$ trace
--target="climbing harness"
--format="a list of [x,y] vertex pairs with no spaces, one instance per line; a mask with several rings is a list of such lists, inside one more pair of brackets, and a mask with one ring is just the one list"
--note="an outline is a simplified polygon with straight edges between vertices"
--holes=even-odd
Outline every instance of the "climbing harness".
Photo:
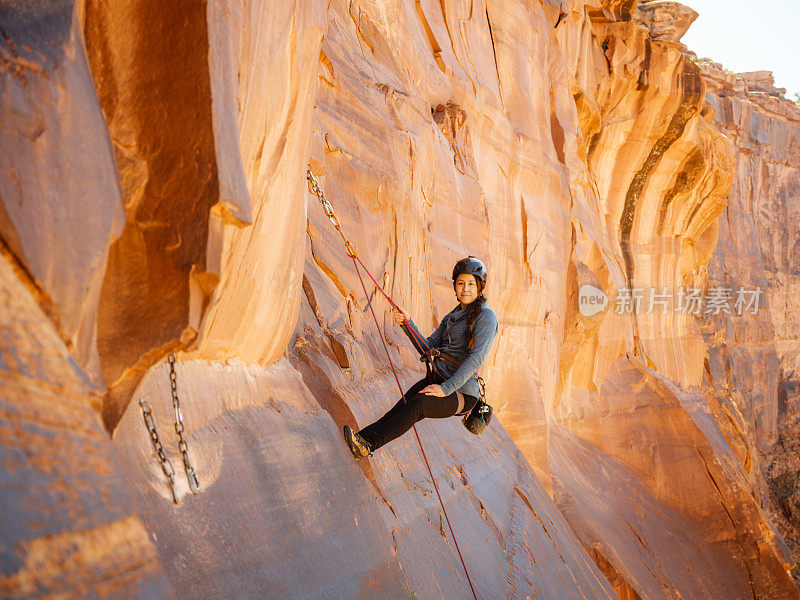
[[[479,387],[479,398],[477,403],[468,414],[463,417],[462,422],[467,430],[476,435],[481,434],[486,428],[491,420],[492,408],[485,400],[485,381],[481,376],[476,377]],[[429,375],[432,367],[434,371],[444,378],[444,375],[436,368],[434,360],[436,358],[449,365],[458,368],[463,362],[443,352],[436,348],[428,348],[419,359],[427,364]],[[409,327],[405,328],[416,337],[417,337],[413,329]]]
[[[484,431],[491,420],[492,408],[485,400],[485,382],[481,376],[476,376],[479,386],[479,399],[475,406],[462,420],[466,429],[472,433],[478,435]],[[426,341],[418,336],[413,329],[404,323],[403,327],[417,342],[412,344],[421,352],[420,361],[425,362],[429,378],[433,371],[444,379],[444,376],[436,366],[434,359],[438,359],[453,367],[458,368],[463,362],[443,352],[437,348],[428,347],[427,350],[422,350],[422,345],[428,346]],[[459,396],[459,408],[456,415],[460,414],[463,404]]]
[[[311,189],[322,205],[326,215],[343,238],[345,245],[345,252],[352,260],[373,317],[387,357],[402,398],[403,402],[407,403],[397,372],[390,355],[387,344],[374,310],[359,268],[359,263],[364,271],[393,308],[399,310],[399,306],[393,301],[378,283],[358,256],[357,248],[351,244],[345,235],[330,203],[325,198],[324,193],[316,181],[309,166],[307,170],[307,178]],[[477,600],[477,596],[447,513],[436,481],[415,424],[413,429],[432,481],[455,546],[463,567],[471,590],[475,599]],[[414,334],[414,338],[420,343],[420,348],[429,347],[425,340],[420,339],[418,335]],[[409,329],[413,334],[413,329]]]
[[[177,382],[175,370],[175,358],[174,353],[170,353],[168,358],[170,369],[170,378],[173,408],[175,415],[175,423],[174,427],[179,439],[178,448],[181,454],[190,489],[196,495],[200,490],[200,485],[195,471],[191,464],[188,454],[188,446],[184,434],[185,429],[177,389]],[[165,453],[155,423],[151,407],[143,398],[139,400],[145,424],[149,432],[154,449],[161,464],[161,468],[168,480],[173,501],[177,506],[178,500],[175,488],[175,472],[171,462]]]

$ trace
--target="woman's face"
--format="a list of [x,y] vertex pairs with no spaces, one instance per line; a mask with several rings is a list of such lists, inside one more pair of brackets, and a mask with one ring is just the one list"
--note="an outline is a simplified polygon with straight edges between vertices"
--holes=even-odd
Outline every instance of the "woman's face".
[[478,287],[476,279],[472,274],[459,274],[455,283],[455,290],[458,300],[464,305],[469,304],[477,298],[478,294]]

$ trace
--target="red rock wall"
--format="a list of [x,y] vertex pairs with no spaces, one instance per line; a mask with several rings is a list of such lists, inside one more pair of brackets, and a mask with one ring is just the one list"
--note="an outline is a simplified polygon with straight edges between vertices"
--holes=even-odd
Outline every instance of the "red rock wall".
[[108,132],[93,86],[83,46],[78,8],[68,3],[38,4],[16,3],[2,6],[0,56],[0,243],[0,595],[4,598],[174,598],[157,558],[156,549],[130,498],[126,475],[114,467],[111,446],[99,414],[103,384],[96,347],[97,308],[111,240],[121,232],[125,217]]
[[[558,425],[551,428],[549,462],[555,481],[556,502],[622,597],[737,597],[741,594],[768,597],[796,596],[784,573],[785,551],[758,502],[753,499],[752,462],[740,433],[730,425],[725,409],[703,383],[703,360],[706,344],[695,316],[670,310],[664,315],[658,310],[625,318],[609,313],[588,319],[574,313],[566,336],[568,352],[561,352],[561,369],[568,377],[557,415]],[[629,23],[607,23],[604,15],[590,13],[593,35],[599,40],[610,69],[610,78],[591,77],[603,67],[589,68],[585,52],[572,60],[581,85],[577,98],[588,114],[582,120],[590,176],[594,180],[614,258],[594,259],[594,264],[576,264],[579,284],[663,290],[673,293],[681,286],[707,288],[706,266],[718,236],[718,221],[734,170],[734,150],[713,124],[713,108],[704,100],[706,86],[699,69],[686,58],[679,43],[651,40],[642,29]]]
[[5,254],[0,259],[0,491],[0,594],[4,598],[174,598],[156,554],[156,547],[130,499],[128,477],[114,465],[108,437],[100,419],[98,398],[85,374],[26,285],[26,272]]
[[[488,301],[500,318],[500,332],[482,370],[496,417],[486,434],[474,438],[455,419],[421,422],[418,429],[479,598],[796,598],[797,590],[786,572],[791,556],[773,527],[759,450],[770,447],[780,426],[777,374],[789,378],[797,331],[778,316],[725,322],[681,313],[616,314],[619,288],[704,287],[742,263],[720,218],[758,170],[790,206],[793,172],[769,167],[795,146],[785,114],[772,117],[765,129],[738,103],[727,116],[711,79],[685,55],[666,11],[635,12],[635,1],[446,2],[312,2],[102,3],[89,0],[69,10],[45,5],[18,14],[3,43],[1,109],[18,128],[1,130],[0,228],[10,287],[40,307],[22,322],[10,320],[6,355],[16,355],[44,330],[61,337],[56,373],[69,372],[69,349],[86,378],[80,395],[112,434],[110,444],[83,438],[68,450],[68,464],[87,450],[108,457],[88,474],[65,479],[69,491],[107,472],[108,486],[74,555],[101,556],[87,574],[66,561],[40,567],[22,540],[40,536],[16,503],[3,522],[22,522],[19,536],[4,536],[3,582],[11,597],[39,597],[80,588],[86,595],[162,597],[472,597],[419,448],[410,433],[356,465],[340,437],[343,424],[364,427],[395,402],[398,394],[351,259],[304,181],[308,163],[371,272],[427,333],[454,304],[449,276],[454,260],[475,253],[489,265]],[[421,365],[372,286],[367,286],[405,387],[421,376]],[[181,349],[176,372],[188,446],[201,491],[191,494],[176,445],[166,352]],[[163,446],[176,472],[178,506],[174,505],[142,420],[139,397],[150,402]],[[789,298],[791,258],[784,236],[782,260],[772,262],[771,297]],[[579,289],[587,283],[607,293],[610,307],[590,318],[579,313]],[[4,459],[36,444],[34,415],[12,442],[0,443]],[[50,501],[34,511],[51,530],[68,537],[77,525],[54,518]],[[109,565],[134,560],[126,588],[110,589]],[[47,463],[32,461],[27,493],[41,495]],[[52,399],[38,387],[30,396],[9,395],[8,410]],[[750,331],[745,352],[717,328]],[[731,378],[728,357],[737,353],[751,377]],[[763,241],[776,229],[771,215],[754,233]],[[5,467],[3,498],[11,498],[13,467]],[[25,129],[25,114],[41,115],[38,127]],[[44,582],[35,589],[24,583],[33,571]],[[119,520],[135,535],[120,543]],[[721,132],[750,127],[739,141]],[[14,391],[24,380],[5,368]],[[792,212],[776,207],[777,213],[788,228]],[[68,494],[67,511],[86,501]],[[80,200],[83,210],[57,211]]]
[[125,219],[121,192],[107,127],[94,89],[82,40],[80,9],[67,2],[51,2],[38,7],[17,3],[4,9],[2,55],[3,92],[0,96],[4,125],[0,151],[3,176],[0,180],[0,230],[4,245],[38,284],[40,299],[50,319],[91,381],[102,390],[104,382],[97,350],[97,310],[111,242],[121,233]]
[[735,176],[724,218],[720,219],[720,238],[709,265],[709,282],[718,286],[757,288],[762,289],[760,312],[741,318],[708,318],[702,327],[708,345],[707,378],[748,446],[747,462],[756,497],[789,545],[795,563],[800,555],[800,514],[798,508],[797,420],[800,397],[797,299],[800,288],[800,246],[798,242],[798,211],[800,207],[800,112],[794,104],[782,99],[769,73],[731,74],[718,65],[702,65],[718,125],[737,148]]
[[99,2],[88,0],[84,15],[86,48],[113,145],[127,217],[124,229],[111,245],[97,316],[97,343],[103,378],[110,389],[102,411],[107,428],[113,429],[142,374],[177,339],[190,340],[190,274],[205,273],[210,208],[217,202],[219,191],[214,150],[208,65],[208,36],[204,6],[196,2],[172,3],[167,8],[161,2]]

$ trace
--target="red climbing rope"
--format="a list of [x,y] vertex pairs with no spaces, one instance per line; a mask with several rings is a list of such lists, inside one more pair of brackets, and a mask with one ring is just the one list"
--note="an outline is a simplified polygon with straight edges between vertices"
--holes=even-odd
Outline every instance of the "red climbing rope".
[[[309,167],[307,171],[307,178],[313,191],[322,204],[327,215],[341,235],[345,243],[345,253],[352,259],[369,307],[373,317],[387,357],[403,401],[407,403],[397,372],[390,355],[387,344],[374,310],[359,268],[359,264],[363,267],[364,271],[370,278],[392,307],[399,310],[399,306],[393,301],[378,283],[358,256],[357,250],[349,241],[341,230],[341,226],[329,202],[325,199],[324,194],[315,179]],[[436,492],[455,546],[465,572],[473,597],[477,600],[477,596],[466,565],[444,505],[441,495],[415,424],[413,429]],[[416,334],[412,326],[406,327],[419,342],[426,347],[430,347],[426,341]]]
[[[388,296],[384,290],[371,274],[360,258],[356,254],[355,256],[347,254],[361,265],[365,272],[373,282],[377,288],[387,300],[392,307],[400,311],[400,307]],[[411,327],[408,318],[405,322],[408,326],[408,330],[412,335],[421,345],[426,350],[431,348],[427,343],[426,339],[423,338]],[[367,297],[368,302],[369,304],[369,297]]]

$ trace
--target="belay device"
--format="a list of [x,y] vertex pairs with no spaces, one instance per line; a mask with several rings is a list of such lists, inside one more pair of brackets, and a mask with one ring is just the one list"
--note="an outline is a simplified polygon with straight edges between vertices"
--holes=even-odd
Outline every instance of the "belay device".
[[492,409],[490,405],[485,402],[485,383],[482,377],[478,377],[480,393],[480,397],[478,401],[471,411],[461,420],[468,431],[476,435],[481,434],[486,428],[491,421]]

